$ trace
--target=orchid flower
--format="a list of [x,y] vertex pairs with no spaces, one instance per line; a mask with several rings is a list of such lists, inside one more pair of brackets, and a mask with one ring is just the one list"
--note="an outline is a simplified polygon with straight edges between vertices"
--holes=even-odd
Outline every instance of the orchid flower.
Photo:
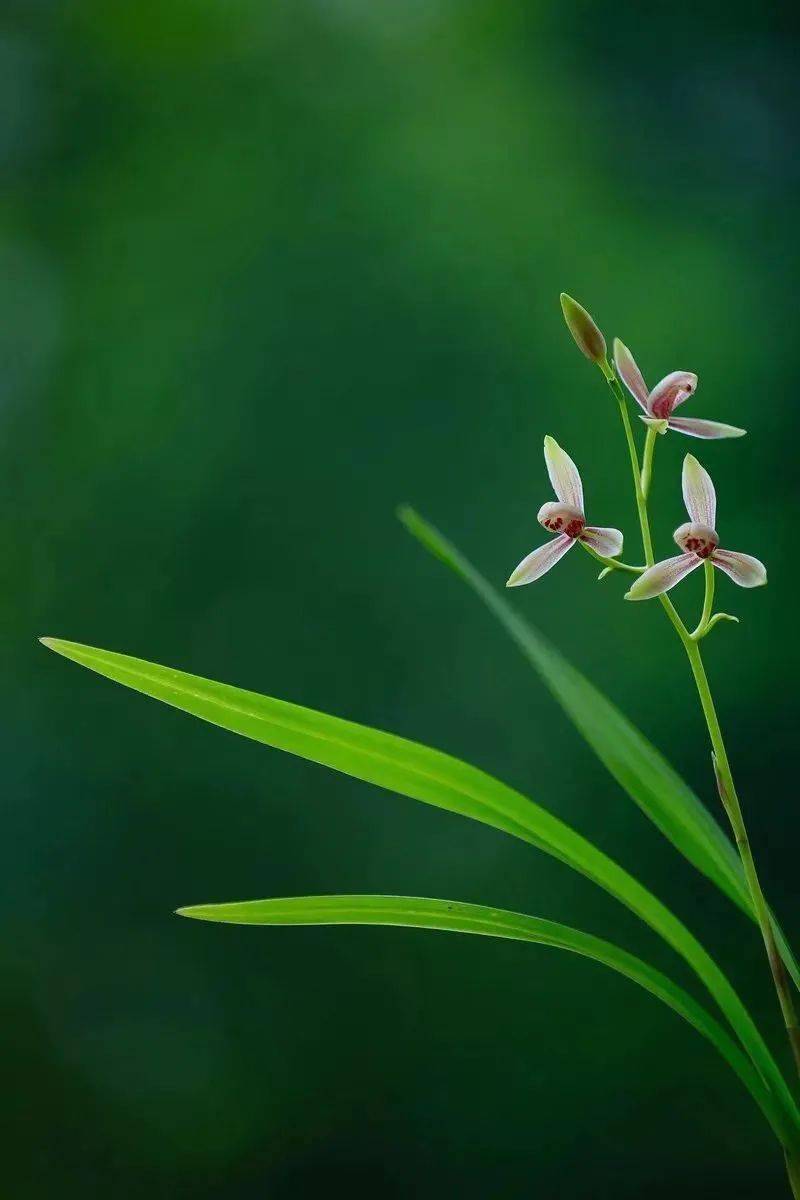
[[747,431],[737,427],[703,419],[673,417],[673,413],[697,388],[697,376],[691,372],[677,371],[667,375],[649,392],[641,373],[631,353],[618,338],[614,340],[614,361],[620,377],[631,394],[644,411],[639,417],[650,427],[663,434],[668,428],[700,439],[717,439],[743,436]]
[[655,564],[636,579],[625,599],[642,600],[654,597],[671,589],[682,579],[706,561],[721,570],[740,586],[750,588],[767,583],[766,567],[760,561],[752,556],[719,548],[719,537],[714,527],[716,516],[716,495],[712,479],[695,457],[690,454],[685,457],[682,476],[683,497],[690,520],[675,531],[674,540],[682,549],[682,554]]
[[552,540],[534,550],[523,559],[509,578],[506,586],[513,587],[533,582],[552,568],[577,541],[582,541],[599,555],[607,558],[620,555],[623,545],[623,535],[618,529],[587,526],[584,513],[583,485],[577,467],[569,456],[551,436],[544,438],[544,455],[549,477],[557,500],[544,503],[538,514],[538,520],[543,527],[557,534]]

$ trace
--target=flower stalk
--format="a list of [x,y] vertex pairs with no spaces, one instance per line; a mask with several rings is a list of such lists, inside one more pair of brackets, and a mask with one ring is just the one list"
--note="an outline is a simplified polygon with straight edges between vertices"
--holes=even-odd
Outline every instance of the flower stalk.
[[605,556],[593,548],[593,546],[586,541],[581,541],[581,546],[590,556],[603,565],[604,569],[603,575],[610,573],[615,570],[626,572],[638,575],[642,574],[646,568],[643,566],[637,566],[623,562],[619,560]]
[[642,482],[638,456],[625,397],[619,382],[610,367],[608,367],[607,382],[618,403],[619,409],[627,444],[633,477],[636,504],[640,527],[645,560],[648,567],[653,565],[654,559],[645,495],[642,489]]
[[690,636],[695,641],[699,641],[708,631],[712,614],[715,586],[715,575],[711,562],[707,559],[704,564],[705,588],[703,609],[699,623]]
[[[764,943],[773,980],[798,1075],[800,1075],[800,1029],[786,971],[776,945],[771,916],[760,884],[740,803],[737,795],[723,736],[698,643],[720,619],[737,620],[727,614],[719,613],[712,617],[714,590],[714,568],[709,558],[703,562],[706,583],[703,609],[698,627],[690,634],[670,599],[663,593],[658,596],[685,649],[697,689],[711,744],[718,791],[733,832]],[[654,564],[644,484],[651,479],[653,449],[656,433],[653,427],[648,428],[645,450],[646,473],[639,470],[638,458],[623,393],[617,380],[609,378],[608,383],[619,404],[630,455],[643,547],[648,567]],[[795,1164],[795,1176],[790,1176],[795,1195],[800,1195],[800,1165]]]
[[774,984],[797,1071],[800,1076],[800,1027],[786,970],[776,944],[771,915],[761,887],[740,803],[735,787],[719,723],[699,648],[696,644],[687,650],[706,719],[713,748],[712,759],[719,794],[732,828],[761,931]]
[[[588,311],[564,293],[561,299],[566,325],[583,354],[599,368],[617,402],[628,451],[645,562],[644,569],[619,561],[623,538],[619,530],[587,526],[584,514],[582,481],[574,463],[551,438],[545,438],[545,458],[557,501],[546,503],[539,512],[539,523],[559,536],[530,553],[513,572],[507,586],[516,586],[538,579],[578,541],[603,568],[600,580],[617,570],[635,575],[625,599],[636,601],[658,598],[686,652],[707,728],[718,792],[732,829],[755,916],[761,930],[774,985],[797,1071],[800,1076],[800,1033],[791,986],[777,946],[772,916],[763,894],[699,644],[721,620],[738,620],[724,612],[713,613],[717,569],[742,588],[756,588],[768,582],[765,565],[749,554],[723,549],[716,529],[717,495],[711,476],[692,454],[685,456],[682,475],[682,494],[689,519],[673,533],[681,553],[656,563],[648,514],[648,498],[652,481],[656,438],[674,432],[697,439],[719,440],[743,437],[744,429],[703,418],[675,417],[675,411],[697,391],[698,377],[690,371],[674,371],[649,390],[631,352],[618,338],[613,341],[613,366],[609,359],[604,335]],[[697,626],[690,632],[667,593],[702,565],[705,583],[703,606]],[[781,1134],[792,1193],[800,1200],[800,1160],[796,1133]],[[635,441],[623,385],[640,407],[639,418],[647,427],[641,464]],[[769,1084],[793,1104],[790,1090],[779,1072]]]
[[647,500],[652,479],[652,472],[653,456],[656,438],[658,435],[658,429],[654,426],[649,426],[647,430],[643,455],[643,459],[641,475],[641,489],[644,499]]

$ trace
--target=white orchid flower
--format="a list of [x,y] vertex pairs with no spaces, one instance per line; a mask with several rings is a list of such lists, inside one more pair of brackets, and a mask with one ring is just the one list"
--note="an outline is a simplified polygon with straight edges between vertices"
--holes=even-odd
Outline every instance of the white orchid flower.
[[557,499],[544,504],[537,515],[542,526],[558,535],[549,542],[533,551],[522,560],[510,577],[506,586],[513,587],[533,582],[552,568],[577,541],[582,541],[599,555],[608,558],[620,555],[623,545],[623,535],[618,529],[586,526],[582,481],[576,465],[551,436],[544,438],[544,455],[550,480]]
[[620,377],[631,394],[644,411],[639,418],[662,434],[671,429],[700,439],[713,439],[739,437],[747,433],[744,429],[706,419],[682,418],[673,417],[673,413],[697,388],[697,376],[691,372],[677,371],[667,375],[650,392],[631,353],[618,338],[614,340],[614,361]]
[[766,568],[756,557],[719,548],[719,537],[714,527],[716,518],[716,495],[712,479],[695,457],[689,454],[685,457],[682,476],[683,497],[690,520],[675,531],[674,540],[682,549],[682,554],[656,564],[644,572],[634,583],[625,598],[632,600],[645,600],[666,592],[705,561],[709,561],[740,586],[748,588],[760,586],[767,582]]

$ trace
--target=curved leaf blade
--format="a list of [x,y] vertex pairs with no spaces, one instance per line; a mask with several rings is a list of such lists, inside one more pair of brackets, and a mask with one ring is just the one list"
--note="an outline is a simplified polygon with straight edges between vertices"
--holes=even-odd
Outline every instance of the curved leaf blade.
[[681,1016],[716,1048],[750,1093],[780,1138],[781,1119],[774,1100],[753,1066],[719,1022],[671,979],[620,947],[582,931],[558,923],[527,915],[469,903],[427,898],[375,895],[324,895],[189,906],[177,910],[178,915],[213,922],[256,926],[339,925],[379,925],[456,932],[521,941],[566,950],[600,963],[635,982]]
[[[581,674],[538,630],[520,616],[503,597],[441,533],[409,507],[403,507],[398,514],[406,529],[426,548],[466,582],[502,624],[572,722],[619,785],[683,856],[740,907],[754,922],[758,921],[737,852],[714,816],[656,748],[609,699]],[[777,942],[785,964],[796,985],[800,989],[800,967],[781,929],[774,921]]]
[[471,818],[514,835],[559,859],[609,892],[655,930],[690,964],[717,1002],[754,1063],[783,1108],[788,1138],[800,1129],[800,1115],[779,1068],[740,998],[713,959],[673,913],[627,872],[585,838],[531,800],[476,767],[421,744],[307,708],[128,656],[58,639],[41,639],[50,649],[113,680],[223,728],[417,800]]

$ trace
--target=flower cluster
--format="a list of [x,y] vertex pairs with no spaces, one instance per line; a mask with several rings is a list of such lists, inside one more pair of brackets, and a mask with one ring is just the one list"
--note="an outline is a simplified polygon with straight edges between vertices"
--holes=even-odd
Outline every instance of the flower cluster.
[[[766,583],[766,569],[758,559],[746,554],[720,548],[716,526],[716,493],[710,476],[693,455],[687,454],[683,463],[682,484],[683,497],[689,520],[674,531],[674,539],[681,551],[679,555],[639,568],[616,561],[623,548],[623,535],[618,529],[586,525],[582,479],[574,462],[550,435],[544,439],[544,457],[556,500],[545,503],[537,514],[540,524],[556,536],[531,552],[519,563],[506,584],[510,587],[531,583],[548,572],[578,541],[610,569],[621,569],[638,575],[625,599],[645,600],[665,593],[706,561],[744,588],[752,588]],[[674,417],[675,410],[696,392],[697,376],[689,371],[672,371],[650,391],[631,353],[617,338],[614,342],[614,370],[608,362],[605,338],[585,309],[565,294],[561,298],[566,324],[582,352],[601,369],[624,411],[626,407],[618,378],[642,408],[641,419],[648,427],[648,439],[671,430],[704,440],[741,437],[745,430],[711,420]],[[640,515],[646,499],[645,471],[636,481]],[[652,444],[649,440],[644,459],[652,455]]]

